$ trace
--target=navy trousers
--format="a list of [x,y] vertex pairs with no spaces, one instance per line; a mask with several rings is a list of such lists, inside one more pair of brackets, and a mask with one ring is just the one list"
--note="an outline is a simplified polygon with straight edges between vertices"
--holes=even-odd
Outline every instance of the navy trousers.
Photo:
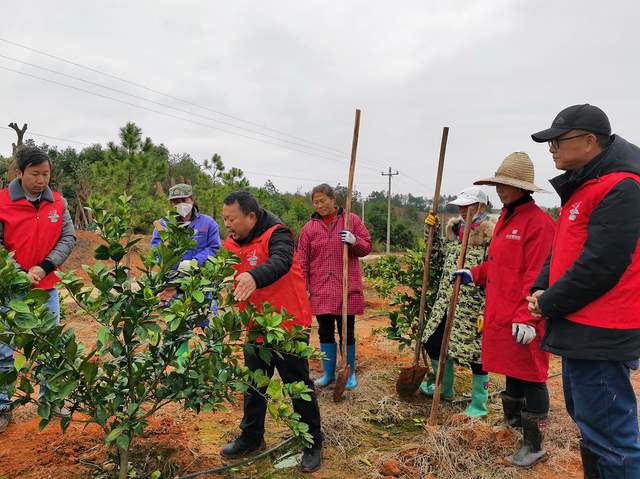
[[569,414],[580,430],[585,447],[598,457],[598,468],[602,479],[625,479],[640,478],[640,446],[636,396],[630,380],[630,369],[638,369],[638,361],[606,361],[563,358],[563,384],[566,407]]

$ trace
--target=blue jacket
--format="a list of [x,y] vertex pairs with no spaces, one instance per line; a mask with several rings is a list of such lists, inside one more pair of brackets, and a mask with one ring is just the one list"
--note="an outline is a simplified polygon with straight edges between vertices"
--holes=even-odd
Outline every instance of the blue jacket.
[[[184,254],[181,260],[190,260],[195,258],[200,265],[204,264],[208,257],[216,255],[221,245],[218,226],[214,219],[207,215],[198,212],[194,210],[192,219],[189,225],[193,229],[195,233],[193,237],[197,244],[193,249]],[[151,248],[154,249],[160,244],[161,240],[157,228],[154,228],[151,241]],[[164,220],[160,218],[160,223],[163,228],[166,224]]]

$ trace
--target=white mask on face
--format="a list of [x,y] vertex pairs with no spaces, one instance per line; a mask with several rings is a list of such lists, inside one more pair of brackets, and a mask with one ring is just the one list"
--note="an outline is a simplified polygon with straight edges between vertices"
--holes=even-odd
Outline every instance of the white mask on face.
[[186,218],[191,212],[193,207],[193,204],[184,202],[176,205],[175,208],[177,212],[182,218]]

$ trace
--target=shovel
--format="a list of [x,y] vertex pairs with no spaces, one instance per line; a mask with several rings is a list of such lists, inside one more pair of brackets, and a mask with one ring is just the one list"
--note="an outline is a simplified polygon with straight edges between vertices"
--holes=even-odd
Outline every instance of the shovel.
[[[336,378],[333,393],[333,400],[336,402],[340,400],[344,392],[345,388],[350,372],[346,353],[347,331],[348,301],[348,273],[349,247],[346,243],[343,245],[342,266],[342,324],[341,331],[342,335],[341,348],[341,363],[336,373]],[[349,229],[354,174],[359,133],[360,117],[361,111],[356,108],[352,148],[348,181],[348,187],[345,204],[344,227],[345,231]]]
[[[446,361],[451,331],[455,315],[456,308],[462,280],[461,276],[456,276],[452,295],[450,301],[444,331],[438,364],[438,368],[429,422],[430,427],[437,425],[437,416],[441,393],[443,376],[444,376],[444,366]],[[464,266],[471,227],[472,215],[472,211],[470,207],[466,212],[465,225],[460,253],[458,258],[457,269],[461,270]]]
[[[404,398],[408,398],[414,395],[428,371],[427,367],[419,366],[419,362],[425,323],[426,294],[429,287],[429,279],[430,263],[433,246],[434,234],[435,234],[434,227],[429,227],[427,242],[424,258],[422,285],[420,298],[419,315],[419,321],[417,331],[414,358],[412,366],[402,368],[398,379],[396,383],[396,390],[399,396]],[[444,127],[443,129],[438,167],[436,179],[436,184],[432,207],[432,213],[437,214],[440,196],[440,192],[449,127]]]

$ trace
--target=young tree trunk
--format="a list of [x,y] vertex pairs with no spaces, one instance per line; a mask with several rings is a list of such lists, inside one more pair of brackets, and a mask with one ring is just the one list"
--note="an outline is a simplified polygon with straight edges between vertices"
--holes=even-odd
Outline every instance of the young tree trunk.
[[118,448],[120,460],[118,479],[127,479],[128,473],[129,446],[127,449]]

